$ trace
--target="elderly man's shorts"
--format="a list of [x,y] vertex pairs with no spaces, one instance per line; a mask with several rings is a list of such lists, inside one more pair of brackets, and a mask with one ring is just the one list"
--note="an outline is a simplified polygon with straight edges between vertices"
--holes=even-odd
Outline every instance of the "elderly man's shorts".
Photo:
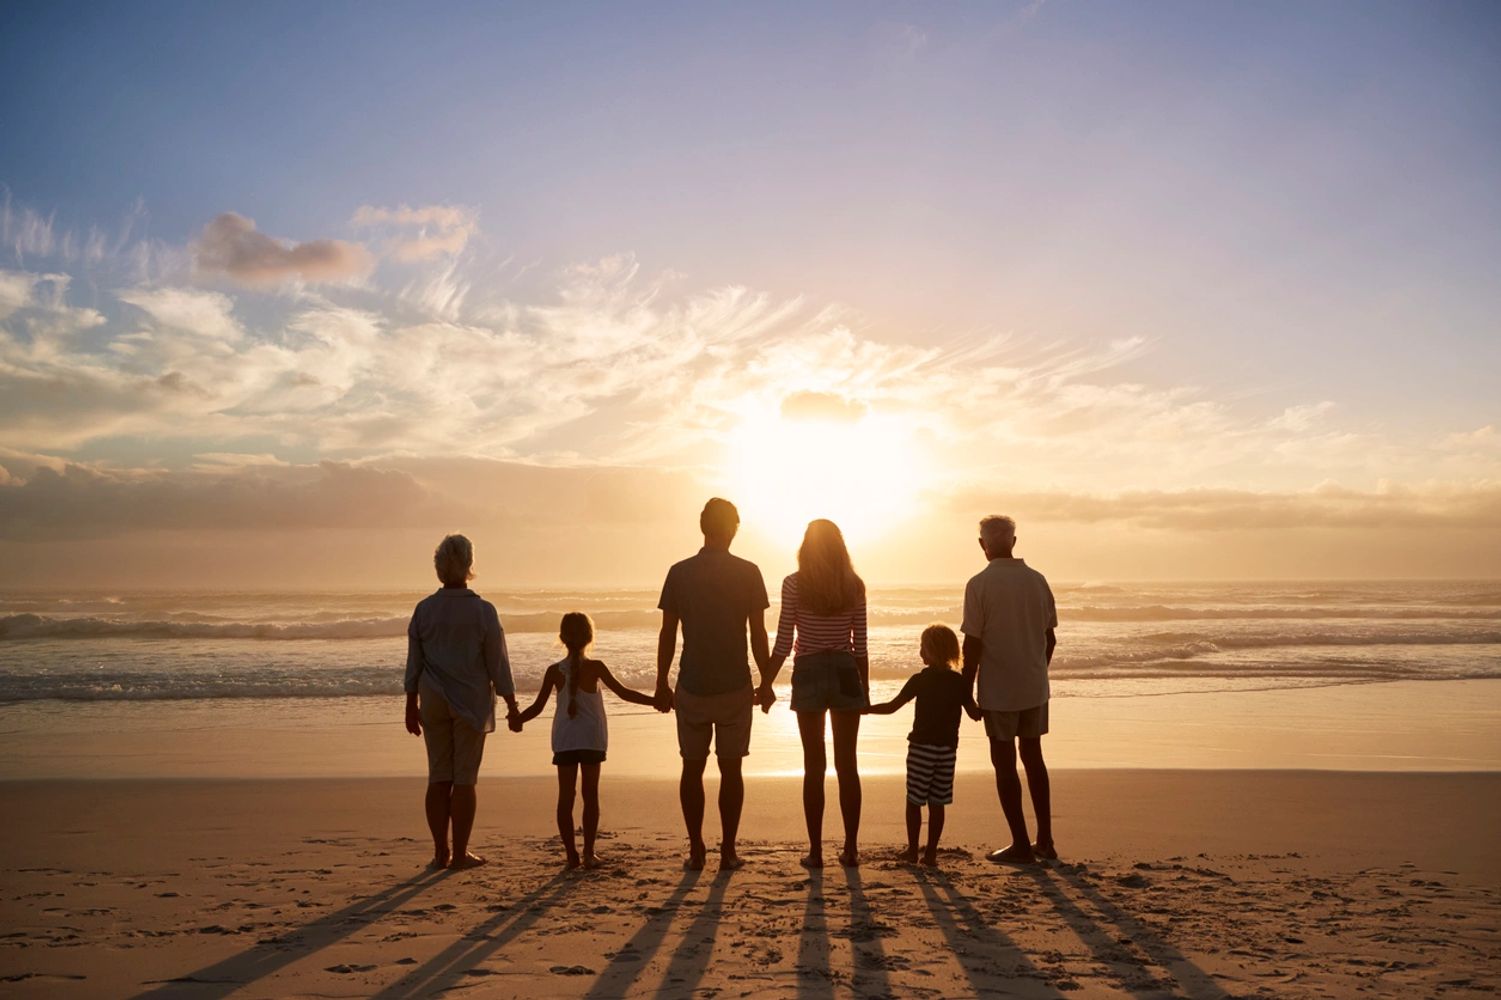
[[720,758],[740,758],[748,755],[754,703],[753,689],[748,685],[743,689],[718,695],[699,695],[677,688],[674,695],[674,710],[681,756],[687,760],[707,760],[712,737],[715,755]]
[[483,753],[486,734],[475,729],[463,720],[455,716],[447,700],[430,685],[424,684],[419,688],[419,709],[428,758],[430,783],[451,782],[456,785],[475,785]]
[[993,740],[1010,740],[1016,738],[1036,738],[1048,733],[1048,703],[1044,702],[1042,705],[1019,711],[1003,711],[983,710],[983,717],[987,736]]

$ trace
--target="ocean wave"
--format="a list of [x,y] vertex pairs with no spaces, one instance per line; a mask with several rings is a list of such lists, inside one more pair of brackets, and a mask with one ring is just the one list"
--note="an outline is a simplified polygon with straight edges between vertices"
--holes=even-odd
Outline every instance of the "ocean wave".
[[1437,621],[1448,620],[1471,621],[1501,621],[1501,610],[1475,611],[1446,608],[1399,606],[1368,606],[1354,607],[1332,606],[1190,607],[1154,604],[1148,605],[1059,607],[1059,620],[1098,622],[1204,621],[1223,620],[1227,621],[1344,619],[1378,621]]
[[[298,621],[250,621],[226,620],[198,612],[183,611],[152,619],[86,615],[69,616],[26,613],[0,615],[0,640],[39,639],[249,639],[253,640],[380,639],[404,636],[409,618],[406,614],[339,617],[320,612]],[[1220,621],[1250,622],[1344,620],[1378,623],[1455,621],[1469,624],[1501,621],[1501,611],[1416,608],[1340,608],[1318,607],[1288,608],[1213,608],[1154,605],[1146,606],[1062,608],[1058,614],[1065,627],[1069,621],[1097,623],[1205,622]],[[654,609],[602,610],[591,615],[600,630],[657,629],[661,614]],[[923,626],[936,619],[957,621],[960,609],[876,612],[869,617],[871,626]],[[517,634],[546,634],[557,630],[561,611],[502,614],[504,630]],[[1324,643],[1344,640],[1296,635],[1288,641]],[[1492,641],[1466,638],[1455,641]],[[1411,641],[1437,641],[1427,637]]]
[[[70,702],[188,702],[210,700],[331,699],[357,697],[399,697],[402,693],[401,676],[393,672],[318,672],[295,678],[258,676],[254,674],[180,676],[141,673],[101,677],[90,672],[0,679],[0,704],[48,700]],[[1404,680],[1501,680],[1501,661],[1438,665],[1391,661],[1297,663],[1273,662],[1206,665],[1189,659],[1146,659],[1092,664],[1055,663],[1050,675],[1053,681],[1106,683],[1169,680],[1245,685],[1248,681],[1266,682],[1266,687],[1295,686],[1312,682],[1332,684],[1384,682]],[[909,671],[872,671],[873,683],[887,683],[891,694]],[[517,677],[518,693],[525,703],[536,691],[539,678]],[[650,689],[649,677],[621,676],[621,681],[640,690]]]
[[[139,620],[93,617],[63,617],[24,613],[0,617],[0,639],[102,639],[106,638],[302,640],[311,639],[379,639],[405,636],[409,619],[408,615],[291,622],[257,622],[167,619],[163,620]],[[660,622],[659,611],[601,611],[591,616],[599,629],[655,628]],[[549,612],[504,615],[503,628],[514,633],[547,633],[557,631],[561,614]]]

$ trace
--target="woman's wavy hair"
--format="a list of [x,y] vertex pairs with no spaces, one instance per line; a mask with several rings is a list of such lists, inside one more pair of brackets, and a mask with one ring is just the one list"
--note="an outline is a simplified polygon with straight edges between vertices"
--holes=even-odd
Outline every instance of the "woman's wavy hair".
[[830,615],[852,609],[865,599],[865,585],[854,569],[841,531],[833,521],[818,519],[809,523],[798,553],[799,578],[798,587],[798,602],[817,614]]
[[577,716],[577,705],[576,698],[580,673],[584,654],[594,638],[594,625],[589,616],[581,612],[569,612],[562,617],[559,630],[559,638],[568,650],[570,667],[568,678],[568,690],[569,696],[568,713],[571,718]]

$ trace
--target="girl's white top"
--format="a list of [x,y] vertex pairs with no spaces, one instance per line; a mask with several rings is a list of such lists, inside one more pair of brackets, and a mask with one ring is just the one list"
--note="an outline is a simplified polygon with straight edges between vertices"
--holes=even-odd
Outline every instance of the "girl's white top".
[[603,752],[607,750],[608,731],[600,680],[596,680],[596,688],[592,693],[581,688],[577,692],[577,713],[571,717],[568,710],[571,697],[569,688],[573,664],[566,658],[554,665],[562,675],[562,682],[558,694],[552,730],[552,748],[554,753],[576,750],[593,750]]

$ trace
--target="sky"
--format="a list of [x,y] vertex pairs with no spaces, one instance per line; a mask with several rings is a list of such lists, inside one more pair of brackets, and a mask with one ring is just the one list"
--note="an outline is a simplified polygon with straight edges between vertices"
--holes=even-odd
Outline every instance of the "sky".
[[0,587],[425,587],[433,544],[450,529],[475,538],[481,579],[493,586],[648,586],[697,545],[696,514],[708,495],[734,499],[745,523],[736,547],[775,575],[789,570],[806,520],[827,515],[845,527],[859,569],[876,582],[949,582],[976,569],[975,520],[991,512],[1018,517],[1021,555],[1058,579],[1501,577],[1501,9],[1490,3],[630,4],[5,4],[0,11]]

